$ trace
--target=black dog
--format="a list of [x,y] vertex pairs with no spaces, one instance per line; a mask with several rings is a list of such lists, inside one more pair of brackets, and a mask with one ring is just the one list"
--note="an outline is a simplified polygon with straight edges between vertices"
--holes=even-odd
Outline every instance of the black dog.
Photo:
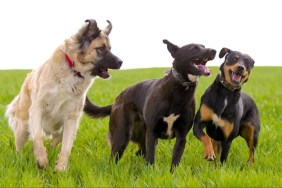
[[166,40],[163,40],[174,59],[172,69],[163,78],[144,81],[127,88],[117,97],[112,107],[110,118],[109,139],[111,146],[111,156],[115,158],[116,162],[120,159],[129,141],[130,140],[138,144],[139,148],[136,154],[145,156],[146,161],[152,165],[154,162],[155,149],[157,142],[157,138],[168,139],[176,137],[176,142],[173,153],[172,160],[171,169],[179,163],[185,147],[186,141],[186,135],[192,126],[195,112],[195,102],[194,95],[199,76],[203,75],[208,76],[210,72],[205,65],[209,60],[214,59],[216,52],[214,49],[206,48],[202,45],[198,44],[190,44],[180,48]]
[[[241,86],[248,80],[251,70],[254,65],[254,60],[248,55],[225,48],[223,48],[218,56],[222,59],[225,55],[225,60],[220,67],[220,72],[213,83],[205,92],[201,99],[200,107],[195,117],[194,125],[193,127],[194,135],[203,142],[205,149],[205,158],[208,160],[215,160],[215,150],[220,157],[220,162],[223,163],[226,161],[232,141],[235,138],[239,135],[245,139],[249,148],[249,163],[253,164],[254,160],[254,151],[257,145],[260,128],[260,121],[257,107],[253,99],[249,96],[241,91]],[[205,128],[208,135],[206,135],[203,130]]]

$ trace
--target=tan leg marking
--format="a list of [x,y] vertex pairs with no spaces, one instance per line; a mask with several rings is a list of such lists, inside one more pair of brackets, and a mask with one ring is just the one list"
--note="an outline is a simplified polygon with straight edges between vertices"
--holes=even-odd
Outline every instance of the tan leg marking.
[[215,155],[212,144],[211,139],[209,136],[205,135],[206,136],[203,136],[200,138],[204,145],[205,153],[205,159],[209,160],[210,161],[216,160],[215,159]]
[[251,123],[247,123],[243,129],[241,131],[241,135],[246,141],[249,148],[249,157],[248,162],[251,164],[255,163],[254,162],[254,128]]
[[220,157],[222,150],[221,142],[219,141],[217,141],[212,139],[212,143],[216,156],[216,157]]

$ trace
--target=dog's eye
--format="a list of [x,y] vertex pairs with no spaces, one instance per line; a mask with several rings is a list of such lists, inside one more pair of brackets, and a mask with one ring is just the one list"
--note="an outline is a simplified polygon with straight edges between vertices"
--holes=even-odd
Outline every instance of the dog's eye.
[[100,47],[97,47],[96,50],[100,53],[102,53],[106,51],[106,46],[104,45]]
[[237,62],[238,60],[238,58],[236,57],[234,57],[232,58],[233,62]]
[[196,47],[195,45],[192,49],[192,51],[197,51],[198,49],[197,45]]

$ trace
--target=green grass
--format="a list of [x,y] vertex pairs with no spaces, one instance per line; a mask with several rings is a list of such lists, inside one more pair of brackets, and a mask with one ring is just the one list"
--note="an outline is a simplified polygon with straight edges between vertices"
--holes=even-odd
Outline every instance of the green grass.
[[[172,150],[175,140],[160,140],[156,150],[156,162],[154,166],[147,166],[143,158],[135,156],[136,146],[130,142],[123,157],[117,165],[110,160],[110,149],[107,143],[108,118],[96,120],[83,116],[72,151],[69,166],[66,172],[53,174],[53,170],[60,148],[51,148],[47,139],[45,143],[48,151],[49,167],[45,170],[37,169],[33,154],[31,141],[26,144],[22,153],[16,153],[13,135],[4,116],[6,106],[18,93],[27,71],[21,70],[0,71],[1,90],[0,95],[0,119],[1,123],[0,130],[0,187],[259,187],[282,187],[282,161],[281,138],[282,128],[281,124],[282,118],[282,100],[281,77],[282,67],[255,67],[247,84],[242,89],[254,98],[260,111],[261,123],[261,129],[258,147],[255,154],[255,163],[253,167],[247,166],[248,149],[243,139],[239,138],[234,140],[226,165],[219,167],[203,159],[203,146],[193,135],[191,130],[187,136],[187,144],[180,165],[173,174],[169,174]],[[112,78],[108,80],[97,79],[88,94],[91,100],[99,105],[106,105],[112,103],[117,95],[128,86],[146,79],[162,77],[166,68],[156,68],[152,69],[145,69],[112,71]],[[218,71],[218,67],[212,67],[213,75],[207,78],[201,77],[196,94],[198,106],[200,97],[204,91],[212,82]]]

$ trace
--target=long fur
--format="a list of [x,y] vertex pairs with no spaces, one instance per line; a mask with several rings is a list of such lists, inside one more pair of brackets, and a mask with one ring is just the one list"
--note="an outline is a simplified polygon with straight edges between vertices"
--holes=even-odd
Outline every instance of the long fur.
[[[99,76],[103,78],[109,77],[107,69],[119,69],[123,62],[109,51],[111,47],[108,36],[110,30],[106,27],[103,31],[99,29],[95,20],[86,20],[87,24],[80,29],[78,33],[68,39],[54,51],[52,55],[42,66],[28,74],[21,88],[20,92],[8,106],[6,113],[10,126],[14,132],[16,149],[17,151],[21,151],[26,141],[31,138],[33,142],[33,148],[36,161],[39,168],[46,168],[48,164],[46,149],[44,146],[43,138],[47,134],[52,136],[51,145],[55,146],[62,141],[62,146],[58,161],[55,167],[55,171],[61,171],[66,169],[69,157],[83,111],[87,91],[93,82],[95,77]],[[72,61],[75,67],[70,67],[67,61],[67,55]],[[82,76],[78,76],[77,71]],[[97,106],[96,111],[100,110]]]

